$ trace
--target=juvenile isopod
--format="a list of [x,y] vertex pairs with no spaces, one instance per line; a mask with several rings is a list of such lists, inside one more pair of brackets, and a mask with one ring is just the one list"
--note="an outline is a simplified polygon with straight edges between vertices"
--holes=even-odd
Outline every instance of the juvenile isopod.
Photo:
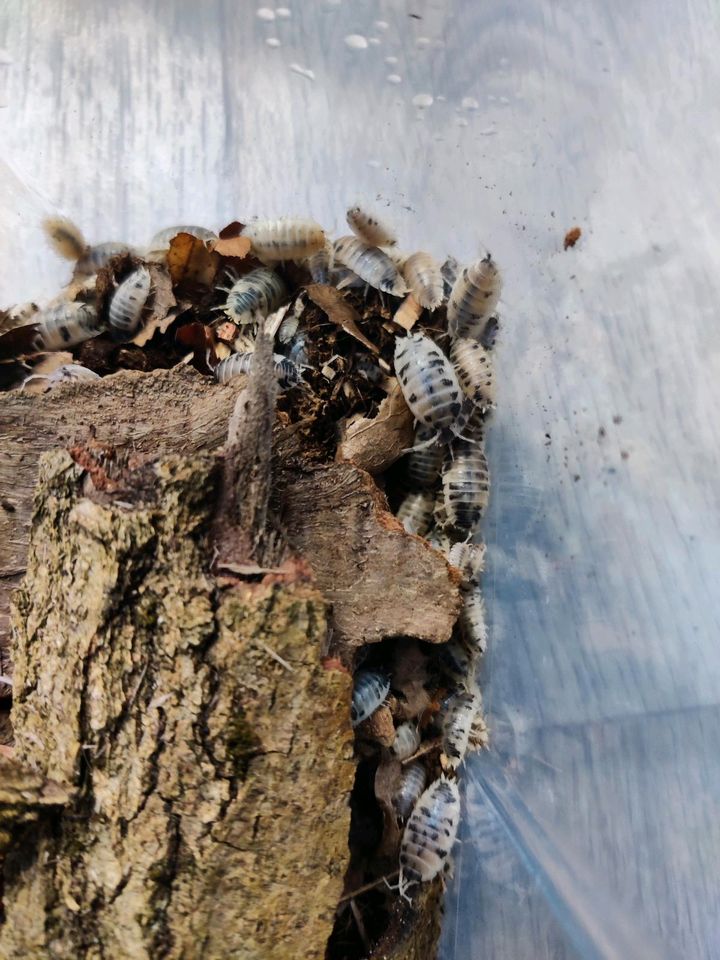
[[417,726],[409,722],[405,722],[398,726],[393,744],[392,749],[396,757],[401,760],[407,759],[417,751],[421,741],[421,737]]
[[307,339],[304,333],[298,333],[289,344],[289,348],[287,354],[288,358],[298,369],[309,366],[309,356],[307,346]]
[[484,569],[486,551],[486,547],[484,543],[459,542],[452,545],[447,556],[448,562],[453,566],[459,569],[462,575],[464,585],[478,584]]
[[413,761],[404,767],[398,789],[393,799],[393,804],[399,817],[405,819],[409,816],[423,791],[427,780],[427,772],[423,764],[419,761]]
[[74,381],[88,381],[100,379],[99,375],[93,371],[79,364],[69,363],[59,367],[51,373],[47,374],[33,374],[26,378],[22,386],[34,380],[46,380],[45,390],[48,391],[53,389],[62,383]]
[[345,236],[336,241],[334,249],[337,261],[351,270],[371,287],[398,297],[408,293],[408,288],[394,263],[384,251],[353,236]]
[[482,703],[479,691],[471,686],[468,690],[459,692],[448,698],[444,704],[441,718],[442,726],[442,751],[448,764],[453,768],[457,768],[465,757],[476,717]]
[[150,254],[161,253],[166,251],[170,248],[171,242],[175,237],[182,233],[189,234],[207,243],[218,239],[218,235],[213,231],[203,227],[195,225],[178,225],[165,228],[157,232],[151,240],[148,249]]
[[[447,442],[455,432],[463,407],[463,392],[451,363],[439,347],[428,337],[420,333],[411,333],[404,337],[397,337],[395,347],[395,369],[406,403],[419,423],[431,428],[434,435]],[[430,445],[430,441],[426,441],[424,445]]]
[[329,283],[333,262],[333,248],[329,241],[326,239],[322,247],[306,259],[306,264],[314,283],[320,283],[325,284]]
[[408,493],[401,503],[397,511],[397,516],[407,533],[423,536],[429,529],[433,519],[433,512],[435,504],[434,494],[430,491],[420,491]]
[[453,286],[448,305],[448,331],[452,337],[476,337],[483,329],[485,320],[492,314],[498,302],[502,285],[500,272],[489,254],[483,259],[475,262],[463,268]]
[[442,477],[444,503],[449,524],[459,530],[467,532],[472,531],[486,508],[489,498],[489,475],[487,461],[481,448],[476,444],[461,442],[454,447],[451,459],[447,461]]
[[[287,294],[285,285],[281,277],[267,267],[258,267],[235,281],[231,287],[217,287],[227,292],[226,303],[215,309],[223,310],[236,324],[241,326],[255,322],[260,316],[266,316],[278,307]],[[231,280],[236,275],[231,274]]]
[[242,234],[250,239],[253,250],[260,259],[268,261],[300,260],[311,256],[325,246],[326,238],[324,231],[320,225],[310,219],[286,219],[256,221],[246,226]]
[[[252,367],[254,354],[250,352],[235,353],[218,363],[214,370],[214,374],[219,383],[225,383],[237,376],[243,374],[249,374]],[[275,373],[280,387],[283,391],[301,382],[300,370],[292,360],[279,354],[273,355]]]
[[492,357],[476,339],[458,338],[452,341],[450,348],[450,358],[464,392],[476,405],[485,410],[494,404],[495,397],[494,371]]
[[460,266],[457,260],[453,256],[448,256],[441,267],[441,274],[443,278],[443,299],[448,300],[457,277]]
[[443,280],[441,270],[437,262],[428,254],[424,252],[416,252],[406,259],[402,267],[402,273],[415,299],[426,309],[434,310],[441,305],[443,298]]
[[351,723],[354,728],[373,714],[384,702],[390,690],[390,680],[386,675],[378,671],[370,670],[365,670],[357,673],[354,680],[351,710]]
[[458,622],[462,637],[469,649],[484,653],[487,647],[488,635],[485,614],[485,606],[482,594],[478,587],[463,592],[463,601]]
[[376,216],[365,211],[361,207],[356,205],[348,209],[346,215],[347,222],[354,234],[366,243],[373,246],[394,246],[397,241],[393,231]]
[[417,430],[415,436],[416,447],[411,450],[407,457],[406,475],[411,487],[423,490],[434,489],[438,484],[444,459],[445,451],[442,445],[436,444],[425,446],[425,442],[433,437],[433,430],[421,425]]
[[65,302],[38,313],[36,321],[38,328],[34,341],[35,348],[39,351],[53,351],[73,346],[99,335],[105,326],[99,321],[96,310],[92,305],[78,302]]
[[407,891],[411,885],[432,880],[444,869],[455,842],[460,818],[460,798],[457,783],[442,776],[428,787],[419,798],[406,825],[401,842],[399,888],[400,894],[408,900]]
[[109,322],[114,331],[123,336],[127,336],[133,333],[141,323],[143,313],[150,294],[151,282],[150,272],[147,267],[141,266],[128,276],[116,289],[111,299],[109,310]]

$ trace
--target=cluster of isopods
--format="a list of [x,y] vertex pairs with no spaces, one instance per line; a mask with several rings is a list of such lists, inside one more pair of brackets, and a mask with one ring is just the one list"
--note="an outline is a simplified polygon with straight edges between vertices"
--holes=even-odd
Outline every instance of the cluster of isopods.
[[[308,219],[253,221],[240,231],[250,242],[251,262],[229,267],[199,310],[213,337],[212,373],[221,384],[252,368],[254,338],[261,322],[275,339],[275,374],[281,391],[306,388],[305,374],[311,367],[311,346],[305,322],[308,301],[301,288],[311,282],[376,297],[397,323],[385,323],[394,343],[393,371],[415,423],[415,441],[401,464],[403,490],[395,514],[407,532],[427,539],[461,574],[463,605],[455,634],[438,655],[440,710],[430,718],[398,716],[390,754],[403,765],[393,805],[402,830],[398,889],[405,898],[413,885],[434,879],[448,864],[461,815],[457,775],[469,749],[486,742],[481,696],[474,677],[488,640],[480,583],[486,553],[477,530],[489,499],[489,473],[484,451],[485,424],[494,404],[493,348],[499,326],[495,313],[501,290],[500,272],[489,254],[461,268],[452,257],[441,264],[426,252],[400,253],[393,230],[357,205],[346,212],[351,234],[332,241],[320,225]],[[69,221],[53,220],[45,228],[56,251],[75,262],[76,295],[33,314],[31,349],[40,353],[68,349],[105,333],[122,343],[141,330],[153,301],[155,270],[167,270],[170,251],[178,235],[188,234],[212,251],[220,238],[210,230],[189,224],[160,230],[142,251],[117,243],[89,246]],[[351,721],[360,732],[393,694],[392,672],[361,664],[355,673]],[[95,274],[123,258],[133,265],[115,283],[101,311],[92,296]],[[96,379],[97,373],[74,361],[46,375],[48,389],[71,380]],[[377,357],[355,357],[354,368],[372,383],[384,379]],[[392,298],[404,298],[396,308]]]

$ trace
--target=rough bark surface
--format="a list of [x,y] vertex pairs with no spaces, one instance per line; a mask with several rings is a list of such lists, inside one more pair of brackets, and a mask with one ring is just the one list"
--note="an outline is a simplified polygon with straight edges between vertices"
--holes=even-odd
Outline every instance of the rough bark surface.
[[0,938],[2,960],[192,958],[249,960],[323,957],[346,864],[349,815],[347,800],[354,773],[348,705],[352,680],[345,672],[324,670],[319,657],[326,633],[326,602],[299,569],[294,575],[216,582],[206,573],[211,552],[208,537],[216,495],[214,460],[165,458],[145,468],[142,490],[121,497],[83,495],[82,471],[67,453],[54,453],[43,460],[26,578],[14,604],[16,775],[31,777],[36,823],[16,834],[5,864],[5,921]]

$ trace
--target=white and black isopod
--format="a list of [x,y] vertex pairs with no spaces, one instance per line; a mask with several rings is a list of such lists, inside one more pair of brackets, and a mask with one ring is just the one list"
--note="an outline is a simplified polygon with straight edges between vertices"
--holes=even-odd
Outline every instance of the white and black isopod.
[[416,448],[412,449],[408,455],[406,472],[409,483],[414,487],[422,490],[433,489],[438,483],[444,459],[444,448],[439,444],[424,446],[425,442],[433,437],[433,429],[421,425],[417,430],[415,436]]
[[482,703],[479,691],[472,686],[466,691],[458,692],[447,699],[444,704],[441,718],[442,728],[442,751],[448,764],[454,769],[458,767],[465,757],[468,747],[474,722]]
[[463,639],[469,648],[484,653],[487,647],[488,635],[485,613],[485,606],[482,593],[476,586],[473,590],[463,591],[463,601],[458,622]]
[[440,348],[428,337],[420,333],[410,333],[405,337],[396,339],[394,362],[396,373],[406,402],[417,421],[421,424],[432,429],[434,435],[447,442],[455,432],[463,406],[464,395],[452,365]]
[[314,283],[320,283],[325,284],[329,283],[330,275],[332,269],[333,255],[333,247],[326,238],[324,245],[309,257],[305,261]]
[[59,304],[37,314],[38,329],[34,339],[34,345],[38,351],[53,351],[76,345],[100,334],[105,326],[99,321],[96,310],[92,305],[78,302],[69,302]]
[[419,761],[413,761],[405,766],[402,772],[399,787],[393,799],[393,804],[399,817],[405,819],[409,816],[423,791],[427,780],[427,772],[423,764]]
[[465,585],[478,584],[485,566],[486,545],[482,543],[459,542],[452,545],[448,553],[447,558],[449,563],[460,570]]
[[400,894],[408,900],[407,889],[414,884],[432,880],[443,870],[456,839],[460,816],[460,798],[457,783],[442,776],[424,791],[414,808],[405,828],[401,842],[399,888]]
[[334,247],[335,257],[338,262],[351,270],[367,284],[376,289],[398,297],[405,295],[408,291],[406,284],[394,263],[384,251],[353,236],[346,236],[337,240]]
[[402,267],[402,273],[414,297],[423,308],[434,310],[441,305],[443,298],[443,280],[440,267],[430,254],[423,252],[416,252],[406,259]]
[[242,233],[250,239],[253,250],[260,259],[268,261],[300,260],[311,256],[325,246],[326,238],[323,228],[313,220],[285,218],[275,220],[257,221],[247,224]]
[[393,744],[392,749],[396,757],[401,760],[407,759],[415,753],[418,748],[421,741],[421,737],[418,728],[413,724],[409,722],[405,722],[398,726]]
[[225,304],[215,309],[224,310],[234,323],[240,326],[255,322],[259,316],[266,316],[278,307],[286,295],[286,287],[281,277],[267,267],[258,267],[242,277],[235,279],[236,275],[231,273],[232,287],[218,287],[218,289],[226,291],[228,295]]
[[444,504],[449,524],[459,530],[468,532],[472,531],[488,504],[490,484],[487,461],[481,449],[475,444],[462,442],[454,446],[452,459],[447,461],[442,477]]
[[483,412],[493,405],[495,398],[495,388],[493,362],[492,357],[477,340],[468,338],[457,338],[452,341],[450,348],[450,357],[464,392]]
[[382,705],[390,690],[390,679],[385,675],[377,671],[365,670],[357,673],[354,680],[351,710],[351,723],[354,728],[373,714],[378,707]]
[[141,266],[132,273],[117,287],[110,301],[109,314],[109,322],[114,331],[124,336],[132,334],[141,323],[143,313],[150,293],[151,283],[151,276],[147,267]]
[[[235,353],[218,363],[213,372],[218,382],[225,383],[237,376],[243,374],[249,374],[252,367],[254,354],[250,352]],[[275,372],[280,388],[284,390],[297,385],[301,380],[300,371],[292,360],[280,354],[273,354]]]
[[499,299],[502,285],[501,275],[489,253],[484,259],[475,262],[463,268],[453,286],[448,304],[448,331],[452,337],[477,337],[484,327],[484,321],[492,314]]
[[448,256],[441,267],[441,272],[443,279],[443,296],[444,300],[448,300],[457,277],[460,266],[457,260],[453,256]]
[[431,526],[435,502],[434,494],[430,491],[420,491],[408,493],[397,509],[397,518],[401,522],[407,533],[424,536]]
[[376,216],[369,213],[356,204],[347,210],[346,216],[347,222],[354,234],[363,241],[373,246],[394,246],[397,241],[393,231]]
[[46,381],[45,391],[49,391],[63,383],[75,381],[88,381],[100,379],[98,374],[80,364],[69,363],[62,365],[49,374],[33,374],[25,379],[23,386],[31,381],[41,379]]

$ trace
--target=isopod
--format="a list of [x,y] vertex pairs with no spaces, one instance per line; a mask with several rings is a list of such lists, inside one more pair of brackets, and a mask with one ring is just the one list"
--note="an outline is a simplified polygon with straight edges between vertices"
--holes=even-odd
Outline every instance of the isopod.
[[141,323],[143,312],[150,294],[151,282],[150,272],[147,267],[141,266],[127,277],[118,287],[112,297],[109,309],[109,322],[114,331],[124,336],[132,334]]
[[452,545],[447,556],[448,562],[453,566],[459,569],[462,575],[464,585],[478,584],[484,569],[486,551],[486,547],[484,543],[459,542]]
[[443,299],[448,300],[450,296],[453,286],[456,280],[460,265],[454,257],[448,256],[441,267],[441,273],[443,280]]
[[314,283],[328,284],[332,268],[333,254],[333,247],[327,239],[322,247],[306,259],[306,264]]
[[286,287],[281,277],[267,267],[258,267],[235,281],[230,288],[222,287],[217,288],[226,291],[228,295],[225,304],[215,309],[222,309],[238,325],[244,325],[255,322],[259,316],[265,316],[278,307],[286,295]]
[[181,233],[189,234],[207,243],[218,239],[218,235],[213,231],[203,227],[195,225],[179,225],[165,228],[157,232],[151,240],[148,249],[150,254],[162,253],[168,250],[173,239]]
[[442,526],[435,524],[425,536],[428,543],[443,554],[447,554],[451,545],[450,539]]
[[477,652],[457,637],[454,637],[440,648],[440,658],[445,668],[462,686],[467,687],[474,682],[474,678],[477,668]]
[[450,348],[450,357],[461,385],[465,393],[476,405],[485,410],[494,404],[495,395],[494,374],[492,357],[481,345],[477,340],[466,338],[453,339]]
[[432,880],[443,870],[456,839],[460,816],[460,798],[457,783],[442,776],[428,787],[419,798],[406,825],[401,842],[399,888],[400,895],[408,899],[407,890],[411,885]]
[[397,241],[393,231],[377,217],[363,210],[360,206],[356,205],[348,209],[346,215],[347,222],[354,234],[366,243],[372,246],[394,246]]
[[483,348],[487,350],[492,350],[495,344],[499,330],[500,323],[497,316],[491,316],[486,322],[484,327],[479,336],[479,341]]
[[[421,424],[432,428],[433,434],[446,442],[455,433],[463,406],[464,395],[451,363],[439,347],[428,337],[420,333],[410,333],[405,337],[397,338],[395,346],[395,370],[406,402],[414,416]],[[424,445],[430,445],[431,441],[426,441]]]
[[344,266],[340,265],[335,262],[330,275],[331,282],[338,290],[365,287],[365,282],[353,271]]
[[39,327],[33,343],[37,350],[53,351],[73,346],[98,335],[105,327],[99,320],[95,308],[89,304],[77,302],[65,302],[38,313],[36,322]]
[[443,280],[441,270],[435,259],[425,252],[416,252],[406,259],[402,267],[402,273],[415,299],[426,309],[434,310],[441,305],[443,298]]
[[479,692],[471,687],[469,690],[456,693],[446,700],[442,712],[442,751],[448,764],[453,768],[457,768],[465,757],[470,739],[474,722],[478,712],[481,708],[481,698]]
[[458,622],[462,637],[469,648],[484,653],[487,647],[488,634],[485,615],[485,605],[481,591],[476,587],[471,590],[463,591],[463,601]]
[[492,313],[499,299],[502,283],[499,270],[489,254],[485,258],[477,261],[463,268],[453,286],[448,304],[448,331],[452,337],[475,337],[484,328],[484,322]]
[[336,259],[351,270],[371,287],[398,297],[405,295],[409,291],[406,284],[394,263],[386,253],[378,247],[372,246],[353,236],[345,236],[336,241],[334,249]]
[[373,714],[378,707],[382,705],[390,690],[390,679],[382,673],[372,670],[365,670],[357,673],[354,680],[351,710],[351,723],[354,728]]
[[398,726],[393,744],[392,749],[397,758],[401,760],[407,759],[415,753],[418,748],[421,741],[421,736],[416,726],[408,721]]
[[432,429],[421,425],[416,431],[415,440],[417,447],[412,449],[408,455],[406,471],[407,478],[412,487],[424,490],[433,489],[438,484],[445,454],[444,448],[440,444],[424,445],[433,435]]
[[[218,363],[213,372],[218,382],[225,383],[237,376],[243,374],[249,374],[252,367],[254,354],[249,352],[233,354]],[[275,373],[280,387],[283,391],[301,382],[300,370],[292,360],[280,354],[273,355]]]
[[397,517],[408,533],[423,536],[429,529],[433,519],[433,512],[435,504],[435,497],[431,491],[420,491],[408,493],[401,503],[397,511]]
[[307,219],[286,219],[256,221],[246,226],[243,231],[243,235],[248,237],[257,256],[266,261],[300,260],[311,256],[325,246],[326,238],[323,228],[314,221]]
[[93,371],[79,364],[68,363],[60,366],[50,374],[33,374],[26,378],[22,386],[34,380],[42,379],[46,380],[46,391],[53,389],[62,383],[74,381],[88,381],[100,379],[99,375]]
[[298,333],[290,343],[287,355],[288,359],[297,367],[300,368],[309,366],[309,356],[307,348],[307,339],[304,333]]
[[423,764],[419,761],[413,761],[404,767],[398,789],[393,799],[393,804],[399,817],[405,819],[409,816],[423,791],[427,780],[427,772]]
[[447,463],[442,475],[444,502],[449,524],[459,530],[468,532],[472,531],[487,506],[489,498],[489,475],[487,461],[481,448],[475,444],[461,442],[454,447],[452,458]]

